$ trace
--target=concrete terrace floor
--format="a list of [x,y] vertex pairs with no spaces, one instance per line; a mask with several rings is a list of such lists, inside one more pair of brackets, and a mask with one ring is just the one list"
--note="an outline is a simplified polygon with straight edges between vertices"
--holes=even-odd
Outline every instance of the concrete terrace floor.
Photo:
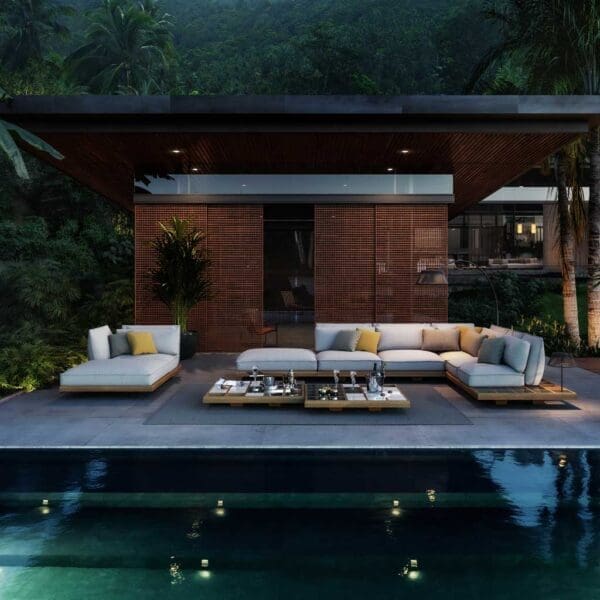
[[[235,354],[198,354],[193,360],[183,363],[183,374],[170,384],[169,394],[119,395],[100,397],[97,404],[93,396],[71,402],[68,395],[60,395],[56,389],[17,395],[0,400],[0,448],[125,448],[130,447],[141,448],[264,449],[298,448],[309,449],[494,448],[549,448],[600,447],[600,375],[578,368],[565,370],[568,386],[578,392],[579,398],[573,404],[579,409],[534,408],[530,405],[499,407],[470,400],[445,383],[420,383],[442,389],[444,398],[471,422],[459,425],[377,425],[369,422],[370,413],[365,412],[355,424],[292,425],[286,423],[286,408],[273,408],[281,418],[277,424],[259,425],[146,424],[147,420],[185,384],[209,383],[234,364]],[[547,368],[546,377],[555,381],[559,379],[559,370]]]

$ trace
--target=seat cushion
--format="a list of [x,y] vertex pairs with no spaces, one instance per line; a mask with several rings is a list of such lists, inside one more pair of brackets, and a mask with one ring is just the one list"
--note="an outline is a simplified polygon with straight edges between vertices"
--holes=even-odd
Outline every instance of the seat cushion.
[[164,354],[153,354],[140,356],[122,355],[111,359],[93,360],[74,367],[61,374],[59,383],[64,386],[149,386],[177,367],[179,361],[178,357]]
[[328,350],[317,353],[318,371],[339,369],[337,370],[351,370],[368,370],[372,369],[374,363],[380,364],[381,361],[378,355],[373,353],[362,351],[347,352],[341,351]]
[[474,362],[470,362],[458,367],[456,371],[456,375],[460,381],[471,387],[499,387],[524,386],[524,375],[517,372],[507,365],[501,365],[483,364]]
[[422,333],[423,329],[431,329],[431,325],[424,323],[406,323],[400,324],[382,323],[376,325],[376,330],[381,333],[381,337],[378,348],[379,352],[388,350],[401,349],[420,349],[422,342]]
[[379,357],[385,364],[386,371],[435,371],[443,373],[444,369],[444,361],[438,354],[428,351],[411,349],[409,350],[388,350],[379,352]]
[[472,363],[476,363],[478,359],[467,352],[461,351],[450,351],[439,354],[440,358],[444,360],[446,370],[455,375],[458,368],[465,364]]
[[371,323],[316,323],[315,328],[315,351],[318,352],[332,349],[333,344],[337,334],[339,331],[359,329],[375,329]]
[[286,371],[290,369],[301,371],[317,371],[317,361],[315,353],[311,350],[300,348],[277,348],[260,348],[250,349],[243,352],[238,356],[236,361],[237,369],[243,371],[250,371],[255,366],[262,371]]

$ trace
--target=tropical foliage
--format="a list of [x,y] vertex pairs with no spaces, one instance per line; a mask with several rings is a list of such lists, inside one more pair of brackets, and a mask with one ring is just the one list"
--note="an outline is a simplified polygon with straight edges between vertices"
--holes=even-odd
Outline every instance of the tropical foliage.
[[67,58],[67,64],[77,80],[85,82],[91,92],[104,93],[117,91],[130,94],[147,94],[165,92],[168,72],[174,53],[172,41],[172,23],[168,14],[161,14],[156,0],[145,0],[139,3],[124,3],[119,0],[104,0],[102,7],[92,13],[85,37],[85,43]]
[[161,234],[151,243],[156,255],[156,266],[151,272],[151,286],[155,296],[168,307],[176,324],[180,326],[182,333],[187,331],[188,316],[191,309],[201,301],[211,298],[211,286],[207,273],[210,262],[203,244],[205,237],[204,232],[190,225],[189,221],[174,216],[169,224],[159,223]]

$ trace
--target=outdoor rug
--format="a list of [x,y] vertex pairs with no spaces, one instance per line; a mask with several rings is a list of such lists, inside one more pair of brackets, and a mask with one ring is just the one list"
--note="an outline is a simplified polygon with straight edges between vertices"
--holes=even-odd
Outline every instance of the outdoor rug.
[[438,388],[443,388],[446,384],[428,385],[410,383],[399,386],[411,402],[411,409],[389,409],[374,413],[364,410],[346,410],[339,412],[317,409],[305,409],[300,406],[271,407],[255,406],[234,407],[202,404],[201,399],[208,390],[211,384],[195,383],[178,386],[161,406],[145,421],[146,425],[338,425],[376,425],[387,426],[410,425],[470,425],[472,422],[439,393]]

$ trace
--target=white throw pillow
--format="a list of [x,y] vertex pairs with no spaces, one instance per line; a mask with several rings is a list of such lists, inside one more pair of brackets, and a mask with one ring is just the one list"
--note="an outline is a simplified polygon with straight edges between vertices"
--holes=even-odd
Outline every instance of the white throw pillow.
[[88,335],[88,360],[103,360],[110,359],[110,353],[109,336],[113,333],[108,325],[107,325],[89,330]]

